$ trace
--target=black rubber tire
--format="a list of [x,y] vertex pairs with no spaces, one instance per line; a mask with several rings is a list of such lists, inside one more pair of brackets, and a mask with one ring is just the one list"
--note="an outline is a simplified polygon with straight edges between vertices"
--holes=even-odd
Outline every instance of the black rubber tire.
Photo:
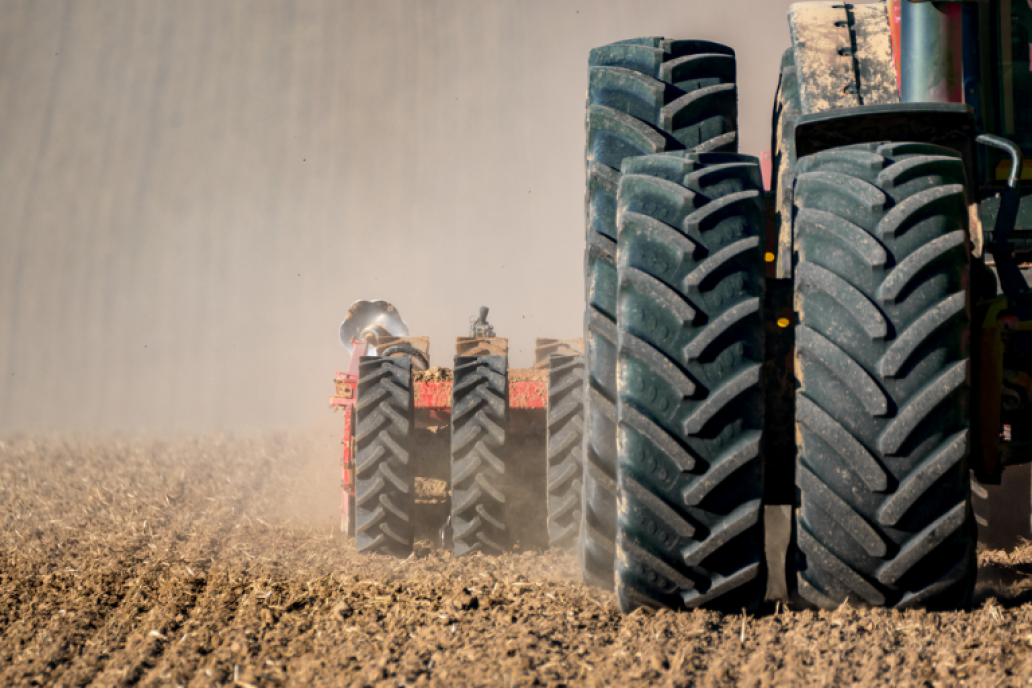
[[794,479],[796,444],[794,425],[793,333],[784,320],[792,321],[792,283],[790,278],[792,263],[791,225],[793,204],[795,123],[800,115],[799,94],[793,48],[784,52],[773,111],[771,150],[773,154],[769,202],[773,201],[773,218],[766,241],[767,250],[774,256],[773,264],[768,264],[765,302],[766,356],[764,384],[765,388],[765,505],[793,505],[796,499]]
[[979,531],[978,541],[988,544],[991,524],[990,514],[988,513],[991,506],[990,495],[986,487],[978,483],[977,479],[972,474],[971,479],[971,501],[977,527]]
[[759,607],[765,590],[762,445],[764,412],[761,380],[764,357],[762,306],[764,286],[763,238],[765,223],[761,173],[756,158],[732,154],[666,154],[625,160],[619,189],[618,302],[618,493],[616,590],[621,609],[705,607],[732,612]]
[[548,387],[547,433],[547,527],[550,547],[572,552],[576,547],[581,518],[584,363],[583,356],[551,355],[550,360]]
[[677,41],[652,37],[619,42],[592,50],[589,59],[589,83],[586,120],[587,138],[585,367],[586,365],[583,506],[578,550],[584,582],[609,589],[613,585],[616,491],[615,405],[616,289],[616,198],[620,164],[627,157],[681,149],[736,152],[737,101],[734,51],[724,45],[703,41]]
[[382,352],[378,352],[381,356],[388,357],[403,355],[417,359],[420,364],[420,370],[426,370],[429,366],[429,361],[428,356],[418,349],[414,347],[404,344],[396,344],[385,348]]
[[404,356],[385,358],[374,356],[364,356],[360,358],[357,393],[356,466],[355,532],[357,548],[360,553],[379,553],[403,558],[411,555],[413,544],[414,460],[411,454],[411,438],[413,427],[413,390],[410,358]]
[[814,606],[833,609],[846,600],[878,606],[950,609],[969,605],[975,574],[975,530],[968,465],[968,219],[964,168],[956,151],[918,143],[876,143],[829,149],[799,160],[795,187],[795,302],[798,313],[796,336],[796,431],[800,443],[797,464],[796,580],[798,597]]
[[796,121],[801,117],[801,109],[797,73],[794,63],[794,51],[790,47],[783,56],[773,115],[772,130],[772,167],[771,192],[775,194],[775,222],[778,227],[792,222],[792,195],[795,178],[794,155]]
[[509,470],[507,466],[508,404],[507,356],[456,356],[453,374],[451,426],[451,520],[453,551],[458,556],[479,552],[496,555],[502,554],[510,547],[511,531],[507,482]]

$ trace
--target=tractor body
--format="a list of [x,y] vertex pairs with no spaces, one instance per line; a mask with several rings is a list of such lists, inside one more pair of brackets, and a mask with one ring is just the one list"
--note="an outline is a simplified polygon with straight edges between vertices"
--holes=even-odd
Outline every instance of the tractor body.
[[[832,609],[848,599],[876,606],[954,608],[970,603],[975,573],[976,524],[987,526],[984,484],[1000,483],[1007,465],[1032,461],[1025,434],[1032,425],[1032,297],[1027,278],[1032,262],[1032,193],[1020,186],[1032,140],[1031,4],[1001,0],[972,2],[891,1],[862,5],[833,1],[796,3],[788,13],[792,47],[784,54],[773,117],[771,152],[759,160],[737,154],[734,49],[717,44],[656,38],[634,39],[595,49],[589,57],[587,173],[585,487],[579,552],[584,580],[616,590],[621,607],[757,608],[774,558],[763,556],[765,507],[786,507],[792,531],[785,561],[790,599],[801,605]],[[592,405],[612,408],[610,423],[597,421]]]
[[[412,550],[416,474],[441,480],[449,505],[440,512],[458,554],[503,551],[517,542],[516,524],[544,516],[551,545],[577,552],[585,582],[615,590],[622,609],[706,607],[733,613],[762,606],[783,566],[790,600],[800,606],[834,608],[848,600],[876,606],[954,609],[972,602],[978,538],[992,532],[996,513],[1020,510],[991,496],[1010,466],[1032,462],[1032,186],[1024,155],[1032,153],[1032,4],[1009,0],[953,1],[897,0],[861,5],[833,1],[797,3],[788,13],[792,47],[784,53],[773,116],[771,151],[760,159],[738,154],[735,49],[705,40],[631,39],[592,49],[588,59],[584,345],[540,339],[534,370],[509,370],[504,339],[496,338],[483,310],[457,345],[454,369],[427,369],[426,339],[409,337],[392,308],[374,308],[340,332],[354,348],[350,373],[338,375],[332,405],[344,410],[344,526],[355,531],[359,550],[406,556]],[[771,513],[787,514],[788,542],[770,543]],[[547,496],[546,506],[515,507],[519,494]],[[513,459],[516,435],[533,455]],[[1030,518],[1029,489],[1019,508]]]
[[[1029,68],[1032,36],[1032,5],[1006,2],[919,2],[892,0],[881,5],[853,6],[801,2],[789,13],[794,46],[786,56],[798,94],[798,108],[789,131],[774,145],[788,148],[787,167],[803,157],[840,146],[888,140],[922,142],[948,147],[960,153],[965,168],[970,216],[972,339],[971,381],[973,398],[971,467],[983,484],[999,484],[1004,465],[1032,462],[1032,444],[1026,434],[1032,407],[1028,403],[1027,381],[1032,370],[1032,301],[1027,277],[1032,276],[1032,185],[1020,186],[1022,178],[1032,179],[1032,167],[1022,159],[1032,152],[1032,73]],[[775,279],[790,279],[793,246],[792,222],[780,214],[769,232],[768,245],[778,245]],[[790,190],[781,189],[780,207],[790,204]],[[813,34],[823,32],[825,43],[811,40]],[[790,169],[784,186],[790,186],[794,179]]]

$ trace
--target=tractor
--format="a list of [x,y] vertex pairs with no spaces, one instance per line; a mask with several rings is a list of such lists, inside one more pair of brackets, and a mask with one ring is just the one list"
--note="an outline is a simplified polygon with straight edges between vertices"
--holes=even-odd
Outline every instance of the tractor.
[[1032,2],[1020,0],[890,0],[880,3],[808,2],[793,4],[788,15],[792,46],[784,53],[773,114],[771,152],[759,158],[738,154],[736,64],[733,48],[706,40],[632,39],[595,48],[588,61],[583,438],[579,537],[574,545],[585,582],[615,590],[621,609],[703,607],[735,613],[761,607],[771,571],[765,555],[765,513],[783,504],[792,519],[785,571],[791,603],[825,610],[845,603],[901,608],[954,609],[970,605],[976,570],[976,507],[981,485],[999,484],[1006,467],[1032,461],[1032,296],[1028,281],[1032,256],[1032,194],[1019,184],[1032,175],[1022,156],[1032,150]]
[[[407,558],[421,535],[462,554],[500,554],[515,547],[572,546],[579,531],[579,460],[583,365],[580,340],[536,339],[534,368],[508,368],[508,339],[496,336],[485,306],[470,322],[469,337],[457,337],[453,369],[429,366],[429,338],[410,335],[408,327],[393,303],[361,300],[351,304],[339,332],[340,343],[351,353],[350,370],[336,374],[330,406],[343,414],[342,458],[342,531],[355,538],[358,552]],[[545,503],[551,510],[546,521]]]

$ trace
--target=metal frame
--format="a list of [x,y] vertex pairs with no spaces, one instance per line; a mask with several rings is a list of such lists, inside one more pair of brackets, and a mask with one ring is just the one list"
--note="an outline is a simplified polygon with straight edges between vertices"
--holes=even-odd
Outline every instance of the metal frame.
[[334,380],[336,395],[329,400],[331,409],[341,408],[343,415],[343,428],[341,466],[342,509],[341,518],[341,531],[348,535],[352,535],[354,525],[351,518],[351,505],[355,490],[352,477],[354,469],[354,444],[355,406],[357,402],[357,386],[359,361],[368,348],[367,342],[355,339],[352,343],[353,347],[348,373],[337,372]]

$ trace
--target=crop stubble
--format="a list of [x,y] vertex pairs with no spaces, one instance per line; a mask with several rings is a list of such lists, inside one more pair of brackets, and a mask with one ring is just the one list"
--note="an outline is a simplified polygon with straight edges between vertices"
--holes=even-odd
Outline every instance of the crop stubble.
[[833,612],[773,611],[753,617],[705,612],[619,615],[612,596],[579,584],[576,562],[563,554],[534,552],[457,559],[422,540],[413,558],[361,557],[336,531],[336,467],[325,443],[302,436],[76,439],[53,436],[10,436],[0,439],[0,685],[442,685],[805,685],[1025,684],[1032,676],[1032,606],[1027,604],[1032,547],[1013,553],[983,552],[979,605],[970,613],[894,612],[843,607]]

